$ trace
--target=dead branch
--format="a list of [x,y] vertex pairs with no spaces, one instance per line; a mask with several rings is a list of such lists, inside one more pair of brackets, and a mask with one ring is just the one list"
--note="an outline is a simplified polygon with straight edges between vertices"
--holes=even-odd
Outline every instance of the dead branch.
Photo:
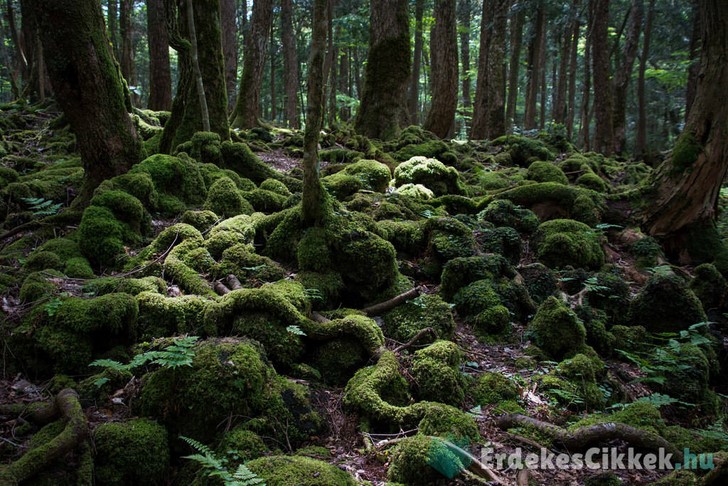
[[394,349],[395,354],[396,353],[406,349],[412,346],[417,342],[423,337],[428,334],[431,334],[437,341],[438,337],[437,331],[430,327],[428,327],[421,330],[406,343],[402,344]]
[[231,274],[226,277],[226,279],[227,283],[230,289],[233,290],[238,290],[243,288],[241,283],[235,275]]
[[380,315],[420,295],[420,287],[416,287],[389,300],[361,309],[367,316],[373,316]]
[[214,289],[217,294],[222,296],[230,293],[231,291],[226,285],[219,281],[214,282]]

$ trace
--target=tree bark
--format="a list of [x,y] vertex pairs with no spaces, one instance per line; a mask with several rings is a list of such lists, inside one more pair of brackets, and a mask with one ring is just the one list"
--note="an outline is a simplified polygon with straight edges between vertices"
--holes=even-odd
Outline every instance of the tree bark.
[[412,69],[412,74],[410,82],[408,105],[410,122],[417,124],[419,120],[419,89],[423,52],[423,28],[424,6],[424,0],[416,0],[415,5],[415,21],[414,44],[414,49]]
[[[120,63],[122,75],[130,88],[135,88],[137,83],[134,59],[133,38],[133,27],[132,23],[133,13],[133,0],[120,0],[119,25],[120,27],[121,41]],[[132,98],[134,105],[138,105],[138,96],[132,92]]]
[[318,150],[319,134],[323,124],[324,82],[324,60],[326,48],[327,26],[327,0],[315,0],[313,16],[313,29],[308,71],[307,112],[304,136],[304,180],[302,202],[302,220],[305,226],[323,226],[325,213],[325,191],[320,181]]
[[684,130],[676,143],[672,155],[656,171],[653,182],[654,200],[645,214],[644,226],[652,236],[663,237],[667,250],[680,248],[691,231],[713,227],[720,190],[728,169],[728,105],[724,102],[725,88],[728,84],[728,13],[722,0],[706,0],[701,2],[701,39],[700,72],[697,81],[695,98]]
[[594,105],[596,122],[595,133],[594,150],[610,156],[614,151],[613,112],[613,105],[611,88],[608,35],[609,13],[610,0],[593,0],[590,5],[592,48],[592,64],[594,83]]
[[614,126],[613,130],[615,143],[614,148],[616,153],[620,154],[626,151],[627,138],[626,133],[626,118],[627,92],[638,49],[640,33],[642,26],[644,7],[642,0],[632,0],[629,16],[629,20],[622,57],[622,63],[617,70],[614,80],[614,111],[613,120]]
[[565,124],[567,117],[567,94],[569,67],[569,63],[571,59],[571,53],[573,28],[570,22],[565,26],[564,31],[560,37],[559,62],[558,73],[558,79],[553,108],[553,122],[560,124]]
[[479,72],[477,81],[471,135],[471,139],[492,139],[505,134],[506,130],[505,115],[505,51],[507,16],[511,0],[488,0],[483,3],[479,66]]
[[284,97],[284,108],[285,118],[289,127],[296,129],[300,128],[297,98],[299,79],[298,63],[296,49],[296,43],[293,26],[293,9],[292,0],[281,0],[281,37],[283,54]]
[[256,0],[253,4],[250,26],[245,39],[245,43],[243,69],[232,126],[241,129],[251,128],[258,125],[261,112],[260,101],[264,68],[265,69],[269,35],[272,25],[272,16],[273,4],[272,0]]
[[446,138],[453,130],[454,116],[457,108],[458,78],[457,30],[456,19],[456,2],[449,0],[436,0],[434,11],[435,23],[431,31],[430,45],[432,86],[431,106],[424,125],[425,129],[430,131],[441,138]]
[[638,126],[636,144],[636,154],[644,158],[649,152],[647,137],[647,119],[646,104],[645,81],[645,75],[648,57],[649,57],[652,27],[655,7],[655,0],[650,0],[645,26],[642,51],[640,57],[637,93],[638,99]]
[[541,63],[543,46],[542,41],[544,37],[545,23],[545,9],[542,3],[539,1],[533,21],[532,33],[528,51],[527,84],[524,121],[524,128],[529,129],[537,128],[536,120],[537,112],[537,100],[540,86],[542,66]]
[[395,138],[399,133],[402,127],[408,123],[406,92],[411,70],[409,24],[407,5],[407,0],[372,0],[370,10],[370,47],[367,62],[363,93],[355,124],[356,130],[367,137],[384,140]]
[[584,71],[582,87],[582,98],[580,120],[580,136],[582,148],[587,151],[590,150],[591,145],[590,126],[591,110],[590,106],[591,84],[591,79],[592,35],[593,31],[592,16],[588,15],[588,21],[587,34],[584,57]]
[[686,122],[695,96],[695,94],[700,67],[699,60],[699,45],[700,47],[701,25],[699,0],[692,0],[692,31],[690,43],[690,59],[691,63],[688,72],[688,76],[686,92],[686,107],[685,116]]
[[523,33],[523,28],[525,17],[525,10],[521,9],[514,13],[511,19],[510,34],[510,50],[509,71],[508,90],[506,114],[506,126],[510,127],[516,124],[516,108],[518,93],[520,65],[520,61]]
[[576,83],[578,63],[578,49],[580,30],[579,10],[580,6],[580,0],[574,0],[573,6],[572,19],[572,35],[571,39],[572,43],[570,55],[568,99],[567,118],[566,122],[568,139],[572,139],[574,124],[576,109]]
[[227,110],[231,112],[235,105],[235,99],[237,92],[238,45],[237,38],[237,0],[220,0],[220,4],[222,35],[222,41],[225,70],[225,76],[227,99]]
[[202,74],[200,67],[199,54],[196,30],[194,10],[192,0],[186,0],[188,32],[190,43],[190,50],[197,94],[198,95],[200,115],[203,131],[208,132],[211,130],[208,107]]
[[472,107],[471,94],[470,63],[470,25],[472,9],[471,4],[471,0],[460,0],[458,3],[458,29],[460,33],[460,53],[462,70],[461,77],[462,86],[461,89],[461,98],[463,106],[466,112],[470,112],[470,108]]
[[113,52],[117,60],[120,59],[120,48],[119,29],[118,8],[119,0],[108,0],[107,20],[109,37],[112,45]]
[[171,110],[172,105],[171,74],[169,52],[169,39],[167,31],[167,24],[163,0],[147,0],[147,19],[149,52],[150,92],[148,105],[151,110]]
[[104,180],[123,173],[140,160],[143,152],[141,142],[134,128],[125,103],[124,88],[106,34],[100,3],[94,0],[30,0],[38,18],[41,37],[47,60],[47,68],[56,98],[77,138],[77,144],[85,170],[84,183],[76,204],[83,205],[89,201],[95,188]]

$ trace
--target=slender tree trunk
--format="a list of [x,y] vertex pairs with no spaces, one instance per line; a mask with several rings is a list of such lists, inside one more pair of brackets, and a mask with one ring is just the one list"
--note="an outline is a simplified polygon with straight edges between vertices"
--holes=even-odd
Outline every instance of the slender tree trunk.
[[525,17],[525,10],[520,9],[511,17],[510,36],[510,43],[511,47],[510,52],[509,69],[508,92],[506,115],[506,122],[508,128],[516,124],[516,109],[518,93],[520,65],[520,61],[523,33],[523,28]]
[[570,56],[568,98],[568,111],[566,123],[567,127],[568,138],[572,140],[576,109],[576,85],[578,62],[578,48],[580,32],[579,9],[580,0],[574,0],[573,9],[572,32]]
[[15,51],[16,63],[16,76],[27,82],[30,76],[30,67],[24,51],[23,46],[20,40],[20,36],[15,19],[15,14],[12,2],[12,0],[6,0],[6,15],[12,43]]
[[[333,28],[334,8],[335,0],[328,0],[327,7],[327,50],[324,62],[324,114],[326,111],[326,100],[330,98],[332,91],[335,95],[336,86],[332,84],[335,77],[334,72],[336,68],[335,64],[337,57],[337,51],[334,46],[333,37]],[[331,113],[329,113],[329,127],[332,127],[331,118]]]
[[486,0],[483,4],[479,66],[479,72],[476,89],[471,135],[471,139],[495,138],[504,134],[506,130],[505,119],[505,51],[507,16],[510,0]]
[[692,25],[692,33],[690,43],[690,59],[691,63],[688,72],[688,76],[686,94],[686,102],[685,119],[687,120],[696,93],[697,79],[700,69],[699,51],[701,31],[701,24],[699,0],[692,0],[692,14],[693,18]]
[[77,138],[77,144],[85,170],[84,184],[75,204],[84,205],[89,201],[95,188],[104,180],[125,172],[142,157],[143,149],[126,108],[124,90],[107,37],[100,3],[95,0],[30,0],[31,4],[37,14],[43,47],[47,56],[47,67],[57,100]]
[[270,102],[270,120],[275,121],[277,114],[277,106],[276,85],[277,81],[276,70],[277,46],[273,26],[272,24],[270,34],[270,56],[269,54],[270,62],[270,75],[269,80],[271,101]]
[[113,48],[113,52],[117,60],[120,59],[121,55],[120,48],[119,30],[118,7],[119,0],[108,0],[107,20],[109,37]]
[[304,134],[304,180],[302,206],[302,219],[305,226],[323,226],[325,213],[325,192],[320,181],[318,154],[319,135],[323,121],[323,108],[324,60],[326,47],[327,27],[327,0],[314,0],[314,7],[312,41],[308,66],[308,85],[306,126]]
[[225,66],[225,77],[227,97],[227,108],[230,112],[234,108],[237,91],[238,46],[237,37],[237,0],[220,0],[221,21],[223,54]]
[[293,25],[293,9],[292,0],[281,0],[281,36],[283,56],[284,98],[284,111],[286,121],[289,127],[296,129],[300,128],[297,99],[297,93],[299,81],[299,73],[296,49],[296,43]]
[[211,131],[210,123],[210,119],[203,78],[200,66],[198,46],[195,22],[194,8],[192,0],[186,0],[188,31],[190,43],[190,49],[192,60],[192,64],[195,80],[196,89],[199,102],[200,115],[202,123],[202,127],[203,131],[207,132]]
[[537,128],[536,120],[537,112],[537,100],[539,91],[541,76],[541,72],[543,68],[541,64],[542,56],[541,51],[545,48],[542,44],[543,34],[545,27],[545,10],[543,5],[539,2],[534,16],[531,37],[528,52],[527,83],[524,124],[525,129],[532,129]]
[[[120,63],[122,75],[126,81],[129,87],[136,88],[137,82],[134,58],[133,39],[133,0],[120,0],[120,14],[119,19],[121,39],[121,52]],[[135,105],[139,105],[138,95],[132,91],[132,99]]]
[[642,51],[640,57],[638,85],[637,89],[639,117],[636,144],[636,153],[643,158],[649,153],[649,149],[647,141],[647,117],[646,104],[645,81],[645,75],[648,57],[649,57],[652,27],[655,7],[655,0],[650,0],[645,26]]
[[419,89],[423,52],[423,28],[424,6],[424,0],[416,0],[415,5],[415,22],[414,45],[414,57],[412,67],[412,75],[410,81],[409,95],[408,104],[410,121],[416,125],[419,121]]
[[582,88],[582,98],[580,120],[580,136],[582,148],[587,151],[591,149],[590,123],[591,109],[590,105],[591,83],[591,78],[592,36],[593,30],[592,17],[589,16],[587,35],[584,58],[584,72]]
[[366,68],[366,77],[362,96],[355,124],[356,130],[367,137],[384,140],[395,138],[402,127],[408,124],[408,118],[406,92],[411,73],[410,42],[407,0],[372,0],[370,10],[370,46]]
[[[675,145],[672,155],[656,171],[654,179],[655,199],[646,213],[645,226],[652,236],[663,237],[667,251],[689,248],[691,234],[708,228],[713,230],[719,194],[728,169],[728,106],[725,102],[725,88],[728,84],[728,10],[722,0],[705,0],[700,2],[701,12],[701,28],[700,73],[697,79],[696,93],[685,128]],[[698,255],[687,255],[687,260],[695,260]]]
[[251,24],[245,42],[243,69],[232,126],[236,128],[251,128],[258,125],[258,119],[260,115],[260,103],[263,75],[266,63],[267,44],[272,23],[272,16],[273,4],[272,0],[256,0],[253,4]]
[[[340,67],[338,79],[339,80],[338,89],[341,93],[350,97],[352,96],[351,87],[350,64],[350,48],[346,48],[342,52],[339,65]],[[339,111],[339,117],[342,122],[347,122],[351,116],[351,111],[346,105],[342,105]]]
[[638,49],[644,10],[643,0],[632,0],[629,20],[622,57],[622,63],[616,73],[614,80],[614,138],[615,142],[614,149],[617,154],[625,153],[627,144],[626,125],[626,112],[628,88]]
[[18,84],[18,80],[17,71],[11,67],[15,64],[11,58],[11,56],[5,44],[6,35],[4,29],[4,25],[0,19],[0,59],[3,63],[4,69],[11,87],[11,91],[13,98],[17,99],[20,98],[20,90]]
[[458,81],[458,65],[456,11],[456,3],[450,0],[436,0],[434,11],[435,23],[431,31],[430,48],[432,71],[432,97],[431,106],[424,125],[425,129],[430,131],[441,138],[447,137],[453,129],[454,117],[457,107]]
[[150,62],[149,66],[150,78],[150,95],[148,105],[150,109],[170,111],[172,106],[171,75],[169,52],[169,39],[167,31],[167,24],[164,5],[164,0],[147,0],[148,41]]
[[458,3],[458,28],[460,35],[460,51],[462,71],[461,76],[462,83],[461,94],[462,103],[466,113],[470,112],[472,107],[471,96],[470,61],[470,25],[472,9],[471,4],[471,0],[460,0]]
[[594,80],[594,103],[596,123],[594,149],[606,155],[612,154],[614,150],[613,115],[613,107],[610,72],[608,34],[609,14],[609,6],[610,0],[593,0],[590,5],[591,23],[593,27],[592,36],[592,65]]
[[548,65],[546,39],[546,31],[545,27],[542,31],[542,39],[541,58],[540,63],[541,67],[540,96],[539,98],[540,102],[539,109],[540,111],[538,127],[543,130],[545,127],[547,99],[547,79]]
[[571,53],[573,28],[569,23],[565,28],[560,40],[561,44],[561,48],[559,54],[559,61],[557,87],[554,101],[553,112],[553,119],[555,123],[561,124],[565,124],[567,117],[567,95],[569,67],[569,63],[571,59]]

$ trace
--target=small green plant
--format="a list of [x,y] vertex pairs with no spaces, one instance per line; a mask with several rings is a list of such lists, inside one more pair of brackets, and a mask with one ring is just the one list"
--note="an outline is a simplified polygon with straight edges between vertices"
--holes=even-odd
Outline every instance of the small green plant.
[[299,326],[295,325],[290,325],[286,328],[287,332],[288,332],[294,335],[301,336],[306,336],[306,334]]
[[61,203],[55,203],[51,200],[47,200],[43,198],[20,198],[27,205],[28,205],[34,216],[50,216],[58,213],[63,204]]
[[89,366],[101,367],[117,371],[130,371],[145,365],[158,365],[165,368],[177,368],[183,366],[191,366],[195,353],[194,347],[199,338],[196,336],[185,336],[172,338],[172,343],[161,350],[150,350],[135,356],[127,365],[114,360],[108,359],[101,359],[93,361]]
[[228,460],[215,454],[209,447],[189,437],[181,436],[179,437],[198,453],[182,457],[194,461],[200,464],[210,478],[220,478],[226,486],[246,486],[261,485],[265,486],[265,480],[257,475],[245,466],[245,464],[240,464],[234,472],[230,471],[227,466]]
[[318,301],[323,302],[324,300],[324,296],[322,292],[318,289],[314,288],[308,288],[304,289],[304,294],[309,300],[314,301]]
[[[44,308],[46,312],[49,317],[54,317],[62,306],[64,302],[58,297],[52,297],[49,302],[45,304]],[[67,292],[60,295],[63,296],[68,296]]]

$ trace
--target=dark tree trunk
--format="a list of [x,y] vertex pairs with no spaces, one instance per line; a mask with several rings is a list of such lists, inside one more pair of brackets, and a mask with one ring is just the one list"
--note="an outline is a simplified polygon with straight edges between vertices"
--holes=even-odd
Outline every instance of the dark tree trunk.
[[572,24],[567,24],[560,38],[559,61],[557,86],[553,105],[553,122],[560,124],[565,124],[567,117],[567,93],[569,68],[569,64],[571,57],[571,48],[572,46],[571,37],[573,33]]
[[544,37],[545,23],[545,10],[543,5],[539,2],[538,6],[535,13],[528,52],[527,75],[527,83],[524,122],[524,128],[529,129],[537,128],[536,120],[537,112],[537,100],[542,76],[541,72],[543,68],[541,64],[543,47],[542,41]]
[[614,129],[615,153],[625,153],[627,141],[626,130],[627,92],[639,44],[639,38],[642,27],[644,9],[643,0],[632,0],[626,36],[622,56],[622,63],[617,70],[614,79],[614,113],[613,117]]
[[120,48],[119,29],[118,8],[119,0],[108,0],[107,20],[109,37],[113,48],[113,52],[117,60],[120,59]]
[[[121,50],[120,63],[122,75],[126,81],[129,87],[135,88],[137,84],[134,58],[133,39],[133,0],[120,0],[120,16],[119,20],[121,39]],[[132,99],[135,105],[139,105],[138,95],[132,92]]]
[[470,23],[472,10],[471,5],[471,0],[460,0],[458,3],[458,29],[460,33],[460,51],[462,71],[461,76],[462,83],[461,94],[462,104],[467,114],[469,112],[472,105],[471,98],[470,59]]
[[281,34],[282,40],[284,88],[284,108],[285,118],[289,127],[297,129],[300,128],[298,109],[297,97],[299,78],[298,62],[296,51],[296,42],[293,27],[293,11],[292,0],[281,0]]
[[523,33],[523,28],[525,17],[525,10],[520,9],[511,17],[510,38],[510,51],[509,70],[508,91],[506,115],[506,120],[507,128],[516,124],[516,109],[518,93],[520,65],[520,61]]
[[[653,183],[655,193],[653,202],[646,213],[644,226],[652,236],[663,237],[668,251],[687,247],[692,232],[714,227],[718,197],[728,169],[728,106],[725,102],[725,88],[728,84],[728,10],[722,0],[705,0],[700,2],[701,12],[701,30],[700,71],[697,81],[695,98],[684,130],[676,143],[672,155],[656,171]],[[697,255],[681,255],[692,261]]]
[[642,51],[640,57],[637,93],[639,110],[638,126],[636,144],[636,152],[638,156],[645,157],[649,152],[647,137],[647,119],[646,104],[645,81],[645,75],[650,49],[651,36],[655,5],[655,0],[650,0],[645,26]]
[[686,92],[686,108],[685,115],[686,121],[696,94],[697,79],[700,70],[699,55],[699,51],[701,32],[701,24],[699,0],[692,0],[692,31],[690,43],[690,59],[691,63],[688,72],[688,76]]
[[407,85],[411,72],[409,25],[407,6],[407,0],[372,0],[370,16],[370,47],[367,62],[363,93],[355,124],[356,130],[360,133],[371,138],[386,140],[394,138],[399,134],[401,128],[408,123],[407,100]]
[[270,74],[269,78],[270,94],[270,120],[275,121],[277,114],[277,98],[276,85],[277,81],[276,72],[277,45],[274,33],[274,28],[271,24],[270,39],[270,53],[269,57],[270,61]]
[[97,0],[30,0],[31,4],[35,10],[39,24],[42,42],[47,60],[47,68],[56,98],[77,138],[77,144],[85,170],[84,186],[75,204],[84,205],[89,201],[95,189],[102,181],[125,172],[142,158],[143,149],[126,108],[123,84],[110,48],[100,4]]
[[486,0],[483,5],[481,28],[479,67],[479,73],[477,81],[471,133],[471,139],[492,139],[504,134],[506,130],[505,117],[505,51],[507,16],[510,0]]
[[148,41],[150,62],[149,66],[150,78],[150,93],[148,105],[151,110],[171,110],[172,105],[171,76],[169,52],[169,39],[167,31],[167,24],[163,0],[147,0]]
[[591,32],[592,44],[592,64],[594,83],[594,105],[596,122],[595,133],[594,150],[610,156],[614,151],[613,112],[612,90],[611,90],[608,34],[609,14],[609,6],[610,0],[593,0],[590,6],[590,23],[593,27]]
[[580,31],[579,10],[579,6],[580,0],[574,0],[573,8],[572,35],[571,39],[572,43],[570,55],[568,98],[568,111],[566,123],[567,127],[567,136],[572,140],[576,109],[576,83],[578,63],[578,48]]
[[456,3],[450,0],[436,0],[434,12],[435,23],[431,31],[430,47],[431,61],[432,91],[431,106],[424,125],[425,129],[430,131],[441,138],[447,137],[452,131],[455,113],[457,108],[458,78],[457,30],[456,19]]
[[326,48],[327,26],[327,0],[315,0],[314,7],[312,41],[309,60],[308,76],[306,128],[304,134],[304,178],[302,208],[302,219],[305,226],[322,226],[324,222],[325,210],[325,192],[320,180],[319,170],[318,151],[319,134],[323,124],[324,82],[324,60]]
[[[332,94],[335,97],[336,90],[335,79],[336,64],[338,53],[333,41],[334,37],[333,26],[335,0],[328,0],[327,7],[327,48],[324,63],[324,113],[326,113],[326,100],[331,98]],[[335,110],[328,111],[328,126],[333,127],[335,116]]]
[[580,120],[580,136],[582,148],[588,151],[591,147],[590,124],[591,110],[590,106],[591,84],[591,78],[592,36],[593,28],[591,14],[588,21],[587,35],[584,58],[584,72],[582,88],[582,98]]
[[412,71],[410,82],[408,105],[410,122],[417,124],[419,120],[419,87],[423,53],[423,28],[424,6],[424,0],[416,0],[415,5],[415,20],[414,49]]
[[222,41],[225,72],[225,76],[227,99],[227,108],[229,112],[234,108],[237,91],[238,46],[237,37],[237,0],[220,0],[221,23],[222,29]]
[[258,125],[258,121],[261,112],[260,101],[264,69],[265,69],[269,35],[272,25],[272,16],[273,4],[272,0],[256,0],[253,4],[251,24],[245,39],[243,69],[235,111],[232,125],[236,128],[251,128]]
[[545,127],[547,99],[547,74],[548,70],[546,38],[546,30],[545,26],[541,33],[542,37],[541,44],[541,54],[540,67],[541,65],[540,96],[539,98],[540,102],[539,109],[540,111],[538,127],[543,130]]
[[[338,81],[339,91],[344,94],[351,97],[352,95],[350,73],[350,49],[346,48],[342,52],[340,60]],[[342,105],[339,111],[339,116],[342,122],[347,122],[351,117],[351,111],[346,105]]]

